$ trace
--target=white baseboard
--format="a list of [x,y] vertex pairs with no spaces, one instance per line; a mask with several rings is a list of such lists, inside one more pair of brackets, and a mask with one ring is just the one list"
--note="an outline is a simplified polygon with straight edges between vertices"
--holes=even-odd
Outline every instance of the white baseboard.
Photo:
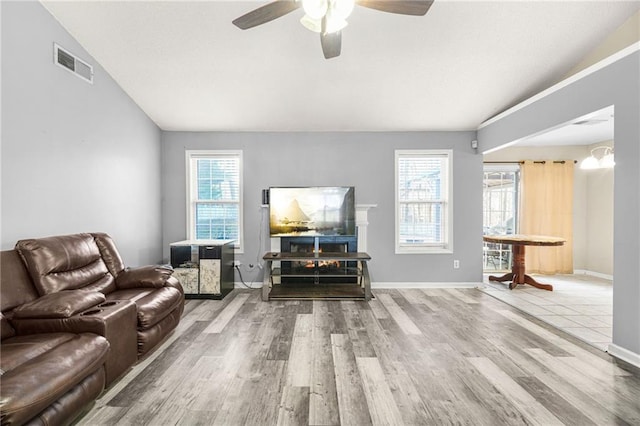
[[573,274],[580,274],[587,275],[599,278],[608,280],[613,281],[613,275],[610,275],[592,271],[586,270],[575,269]]
[[247,286],[249,286],[253,289],[262,288],[263,284],[263,282],[262,281],[248,282],[246,287],[241,281],[240,281],[235,282],[234,280],[234,288],[243,289],[247,289],[248,287]]
[[[424,289],[435,288],[474,288],[484,285],[480,282],[371,282],[371,289],[403,289],[420,288]],[[262,288],[263,281],[257,282],[247,283],[252,288]],[[238,281],[239,282],[234,282],[234,288],[247,288],[243,283]]]
[[372,282],[371,285],[372,289],[402,289],[419,288],[423,289],[436,288],[474,288],[482,285],[482,282]]
[[611,355],[622,360],[627,362],[639,368],[640,368],[640,354],[635,353],[612,343],[608,347],[607,352]]

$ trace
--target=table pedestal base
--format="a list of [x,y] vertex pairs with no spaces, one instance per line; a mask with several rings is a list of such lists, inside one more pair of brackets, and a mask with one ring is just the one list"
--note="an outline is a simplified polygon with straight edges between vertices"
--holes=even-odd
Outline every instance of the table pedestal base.
[[552,285],[537,282],[532,276],[525,274],[525,254],[524,245],[518,245],[514,244],[512,247],[513,260],[512,265],[512,272],[511,272],[499,277],[493,276],[489,276],[489,280],[501,282],[510,281],[509,288],[514,289],[519,284],[528,284],[537,288],[552,291],[553,289]]
[[514,289],[518,284],[529,284],[537,288],[544,289],[544,290],[553,291],[553,286],[549,284],[545,284],[537,282],[534,278],[529,275],[525,274],[523,280],[519,280],[520,276],[515,276],[514,280],[514,273],[508,273],[499,277],[493,276],[489,276],[489,281],[497,281],[499,282],[510,281],[509,286],[510,289]]

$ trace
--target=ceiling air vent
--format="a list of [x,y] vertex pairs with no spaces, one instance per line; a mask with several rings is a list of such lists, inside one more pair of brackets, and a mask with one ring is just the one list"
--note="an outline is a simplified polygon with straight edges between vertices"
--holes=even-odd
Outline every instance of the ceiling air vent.
[[579,125],[583,126],[588,125],[596,125],[601,123],[605,123],[609,121],[608,119],[587,119],[585,120],[577,121],[571,124],[575,125]]
[[54,62],[59,66],[69,71],[88,82],[93,84],[93,67],[84,61],[83,61],[60,46],[54,43]]

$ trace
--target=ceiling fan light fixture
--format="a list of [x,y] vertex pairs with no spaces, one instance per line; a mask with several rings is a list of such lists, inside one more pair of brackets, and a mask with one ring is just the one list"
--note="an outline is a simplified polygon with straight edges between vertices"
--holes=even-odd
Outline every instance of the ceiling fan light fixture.
[[337,32],[345,28],[348,24],[349,23],[345,20],[340,18],[330,17],[329,14],[326,20],[326,24],[325,33],[329,34]]
[[329,0],[302,0],[303,9],[308,16],[313,19],[319,20],[323,18],[326,14],[329,6]]
[[306,14],[300,19],[300,23],[306,28],[311,31],[316,33],[320,33],[322,30],[322,23],[321,19],[315,19]]
[[300,19],[300,23],[306,28],[311,31],[317,33],[323,33],[328,34],[337,32],[343,29],[348,25],[347,21],[339,17],[335,17],[333,14],[329,13],[325,16],[326,28],[323,29],[322,24],[322,19],[316,19],[306,14]]
[[331,16],[337,19],[345,20],[349,17],[353,10],[355,5],[355,0],[331,0],[329,11]]
[[421,16],[426,14],[434,0],[270,0],[272,1],[233,20],[232,24],[243,30],[250,29],[282,17],[300,8],[304,9],[305,14],[300,21],[303,26],[313,32],[319,33],[323,54],[326,59],[334,58],[340,55],[342,43],[342,30],[348,25],[347,20],[354,8],[356,3],[362,7],[395,14]]

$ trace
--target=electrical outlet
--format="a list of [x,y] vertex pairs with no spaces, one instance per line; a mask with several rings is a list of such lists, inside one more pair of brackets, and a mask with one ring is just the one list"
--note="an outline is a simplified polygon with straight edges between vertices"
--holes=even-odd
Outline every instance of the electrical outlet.
[[238,267],[241,266],[241,262],[237,260],[234,260],[233,265],[234,267]]
[[456,259],[456,260],[453,261],[453,268],[455,269],[459,269],[460,265],[460,261]]

